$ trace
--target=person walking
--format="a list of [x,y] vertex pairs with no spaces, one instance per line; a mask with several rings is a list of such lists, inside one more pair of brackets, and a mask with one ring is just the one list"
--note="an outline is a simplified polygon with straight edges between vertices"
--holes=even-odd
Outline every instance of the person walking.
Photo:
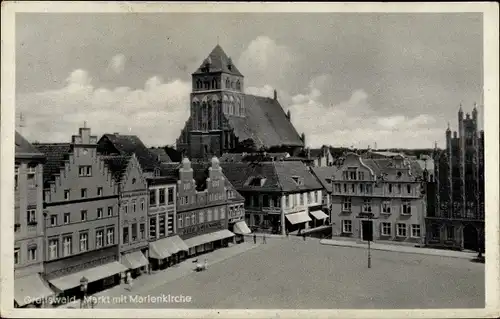
[[257,238],[255,233],[254,232],[253,237],[254,244],[256,244],[256,238]]
[[266,236],[264,233],[263,238],[263,243],[266,244]]
[[127,278],[128,290],[131,291],[133,286],[133,280],[130,272],[127,273]]
[[306,236],[303,232],[302,237],[303,235],[303,240],[306,241]]

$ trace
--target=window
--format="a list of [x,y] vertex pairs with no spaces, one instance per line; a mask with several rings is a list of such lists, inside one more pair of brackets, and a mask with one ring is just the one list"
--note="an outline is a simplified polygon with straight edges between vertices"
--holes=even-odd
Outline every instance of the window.
[[345,193],[347,193],[347,184],[343,184],[344,192]]
[[55,215],[51,215],[50,218],[50,225],[53,226],[57,226],[57,215],[53,214]]
[[103,188],[102,187],[98,187],[97,190],[97,196],[103,196]]
[[381,225],[381,235],[384,236],[391,236],[391,223],[387,222],[382,222]]
[[63,257],[70,256],[72,253],[72,236],[70,235],[63,237]]
[[342,201],[342,210],[346,212],[350,212],[351,210],[352,205],[351,198],[349,197],[344,197]]
[[395,234],[399,237],[407,237],[407,233],[406,224],[402,223],[398,223],[397,226],[397,234]]
[[208,209],[207,216],[207,222],[211,222],[213,220],[212,217],[212,210],[210,209]]
[[398,184],[397,187],[398,188],[397,193],[400,194],[401,194],[402,190],[402,188],[401,184]]
[[156,217],[151,217],[149,221],[149,232],[151,240],[156,238]]
[[446,236],[447,240],[454,240],[454,226],[450,225],[449,225],[447,226],[446,227]]
[[372,211],[371,206],[371,199],[364,199],[363,202],[363,207],[362,212],[368,213]]
[[106,231],[106,235],[107,239],[106,244],[109,245],[113,245],[114,243],[114,228],[108,228]]
[[366,189],[366,193],[371,194],[373,189],[371,184],[366,184],[365,191]]
[[[185,203],[188,204],[189,204],[189,198],[190,197],[186,196],[184,198]],[[194,204],[194,195],[193,197],[193,201],[192,201]]]
[[81,198],[87,198],[87,190],[86,188],[82,188],[81,191]]
[[359,184],[360,193],[363,193],[364,191],[364,184]]
[[390,200],[386,200],[382,202],[382,213],[386,214],[390,214],[391,212],[391,202]]
[[36,164],[30,164],[28,165],[27,174],[27,183],[29,188],[32,188],[36,187]]
[[218,214],[219,216],[218,208],[214,208],[213,215],[213,220],[215,221],[219,219],[219,218]]
[[104,230],[102,229],[98,229],[100,230],[96,230],[96,248],[99,248],[103,246]]
[[107,216],[109,217],[113,215],[113,207],[111,206],[110,205],[107,209]]
[[411,194],[411,185],[408,184],[407,187],[407,193],[410,194]]
[[179,228],[183,228],[184,227],[183,224],[183,219],[181,215],[179,215],[178,218],[178,223],[177,227]]
[[83,252],[88,250],[88,233],[86,232],[82,233],[80,233],[80,252]]
[[402,214],[405,215],[411,215],[411,205],[410,201],[403,201],[402,206]]
[[389,193],[392,193],[392,188],[393,188],[391,183],[390,185],[389,183],[388,188]]
[[136,202],[134,199],[132,202],[132,212],[135,213],[136,211]]
[[27,210],[27,222],[28,224],[32,224],[36,223],[36,210],[34,209],[29,209],[31,210]]
[[199,215],[198,219],[199,223],[204,223],[204,211],[200,211],[198,215]]
[[156,204],[156,190],[150,190],[149,194],[150,196],[150,206],[155,206]]
[[97,217],[98,219],[103,218],[103,208],[97,208]]
[[411,227],[411,237],[412,237],[416,238],[421,237],[421,226],[418,224],[412,224]]
[[351,184],[350,187],[351,185],[351,193],[355,193],[355,184]]
[[225,217],[225,207],[220,207],[220,219],[225,219],[226,215]]
[[314,194],[314,201],[315,203],[319,203],[319,197],[318,195],[320,191],[315,191]]
[[87,165],[83,165],[79,166],[79,176],[82,177],[87,177],[92,176],[92,167]]
[[359,180],[364,180],[364,172],[358,172]]
[[160,189],[159,190],[159,204],[161,205],[165,205],[166,201],[165,194],[165,190],[166,189],[162,188]]
[[141,223],[139,227],[140,237],[140,239],[145,239],[145,224],[143,223]]
[[349,179],[352,180],[356,180],[357,178],[357,172],[354,170],[350,171],[349,172]]
[[20,262],[20,248],[15,248],[14,251],[14,264],[19,264]]
[[166,218],[165,214],[161,214],[159,217],[159,235],[160,237],[164,237],[166,234]]
[[168,204],[173,204],[174,202],[174,189],[172,188],[168,188]]
[[[267,195],[263,195],[263,207],[269,207],[269,196]],[[301,205],[303,205],[302,199],[301,201]]]
[[342,232],[347,234],[351,234],[352,232],[352,221],[350,220],[342,220]]
[[58,239],[50,239],[49,242],[49,259],[54,259],[58,258]]
[[64,200],[70,200],[70,190],[64,190]]
[[141,199],[140,204],[141,211],[144,211],[145,207],[145,203],[144,199]]
[[128,244],[129,242],[129,228],[128,226],[124,226],[123,229],[122,236],[122,240],[123,244]]
[[87,212],[86,210],[82,210],[81,213],[81,221],[86,221],[87,219]]
[[64,224],[69,224],[70,222],[70,213],[64,213]]
[[36,261],[37,257],[37,247],[35,246],[33,247],[29,247],[28,250],[28,260],[31,261]]
[[190,215],[186,215],[185,218],[185,226],[187,227],[191,226],[191,219]]
[[197,224],[196,217],[197,214],[196,213],[192,213],[191,216],[192,225],[196,225]]

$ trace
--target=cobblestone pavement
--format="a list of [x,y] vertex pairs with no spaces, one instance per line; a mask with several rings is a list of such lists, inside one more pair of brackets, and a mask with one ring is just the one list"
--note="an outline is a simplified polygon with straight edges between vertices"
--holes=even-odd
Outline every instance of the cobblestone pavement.
[[[376,250],[372,252],[372,268],[368,269],[366,251],[358,248],[321,245],[317,239],[306,239],[290,236],[290,238],[267,238],[267,244],[258,244],[255,248],[217,262],[215,257],[209,257],[209,268],[205,271],[197,273],[191,270],[176,279],[172,276],[170,280],[152,279],[155,284],[139,286],[138,281],[131,292],[123,291],[128,297],[120,303],[109,301],[99,304],[97,308],[260,308],[338,308],[342,309],[399,308],[484,308],[484,264],[473,263],[466,259]],[[191,297],[190,302],[162,301],[161,296],[169,296]],[[129,297],[138,295],[145,297],[141,302]],[[154,302],[146,298],[159,298]],[[244,245],[254,246],[253,241]]]

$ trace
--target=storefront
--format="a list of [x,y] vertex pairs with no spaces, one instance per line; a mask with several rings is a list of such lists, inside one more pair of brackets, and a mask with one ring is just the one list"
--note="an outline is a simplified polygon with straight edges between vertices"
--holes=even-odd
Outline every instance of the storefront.
[[81,291],[80,287],[82,278],[84,278],[88,281],[87,294],[92,294],[110,287],[120,282],[120,279],[128,269],[119,262],[115,261],[90,268],[71,274],[49,280],[49,283],[57,290],[59,294],[66,296],[81,296]]
[[299,232],[308,228],[308,223],[313,219],[311,219],[306,211],[302,211],[302,212],[287,214],[285,215],[286,219],[286,228],[287,232],[292,232],[299,231]]
[[16,308],[45,307],[50,306],[43,301],[46,301],[55,294],[42,279],[39,274],[32,274],[19,278],[15,278],[14,285],[14,299]]
[[311,222],[310,225],[313,229],[314,228],[325,225],[327,218],[328,220],[328,215],[321,210],[315,210],[308,213],[313,217]]
[[232,225],[232,231],[235,235],[235,242],[238,243],[244,242],[244,236],[252,233],[251,232],[245,221],[239,221],[233,224]]
[[149,256],[152,263],[152,269],[163,269],[177,263],[184,258],[186,253],[189,249],[182,239],[178,236],[174,236],[161,239],[151,243],[150,244]]
[[225,247],[232,241],[235,234],[225,228],[224,230],[221,230],[197,236],[184,240],[185,244],[189,248],[188,253],[189,256],[195,256],[207,252],[211,251],[218,248]]
[[147,271],[147,268],[149,263],[147,259],[141,251],[141,250],[123,254],[121,258],[121,262],[124,266],[128,268],[131,274],[132,278],[134,278]]

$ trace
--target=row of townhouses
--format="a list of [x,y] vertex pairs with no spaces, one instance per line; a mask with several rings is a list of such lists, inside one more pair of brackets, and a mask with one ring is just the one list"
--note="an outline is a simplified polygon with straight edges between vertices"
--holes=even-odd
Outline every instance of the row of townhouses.
[[244,199],[225,177],[217,158],[206,164],[194,165],[186,158],[179,164],[164,164],[135,136],[106,134],[100,139],[92,135],[90,129],[84,127],[79,130],[79,134],[72,136],[71,143],[47,144],[31,144],[16,132],[15,215],[15,243],[14,252],[15,274],[15,305],[19,307],[32,306],[26,296],[48,297],[55,294],[67,296],[81,296],[81,284],[86,283],[86,292],[90,294],[122,282],[129,273],[132,277],[167,267],[186,258],[242,241],[244,235],[251,232],[244,222]]

